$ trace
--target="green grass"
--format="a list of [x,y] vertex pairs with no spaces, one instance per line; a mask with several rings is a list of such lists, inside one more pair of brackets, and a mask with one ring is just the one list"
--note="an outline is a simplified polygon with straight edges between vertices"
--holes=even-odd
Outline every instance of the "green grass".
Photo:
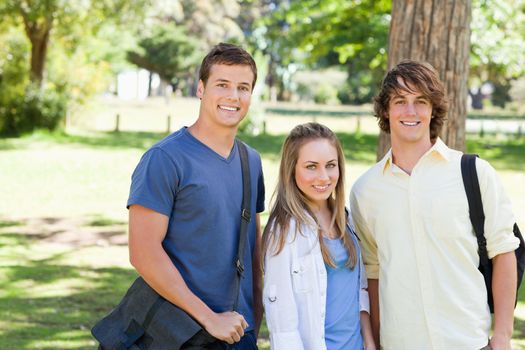
[[[144,150],[163,137],[163,133],[126,132],[118,133],[92,132],[70,135],[62,133],[38,133],[21,138],[0,140],[0,247],[0,349],[94,349],[95,345],[89,333],[91,326],[114,306],[136,276],[128,261],[126,229],[127,211],[125,207],[132,172]],[[491,162],[499,171],[523,227],[525,200],[524,178],[525,166],[525,139],[506,139],[469,137],[467,151],[477,153]],[[343,133],[337,133],[343,143],[347,161],[348,186],[375,161],[376,135]],[[276,180],[280,149],[286,134],[253,136],[241,135],[241,138],[260,151],[263,158],[268,199],[271,195]],[[521,289],[515,321],[515,344],[518,349],[525,349],[525,289]],[[262,349],[267,349],[267,329],[262,328]]]

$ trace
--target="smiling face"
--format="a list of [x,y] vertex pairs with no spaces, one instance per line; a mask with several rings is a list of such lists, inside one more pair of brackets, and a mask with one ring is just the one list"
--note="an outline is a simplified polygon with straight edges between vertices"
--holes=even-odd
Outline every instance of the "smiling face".
[[338,154],[336,148],[326,139],[319,138],[307,142],[300,147],[298,159],[295,168],[295,180],[297,185],[300,190],[306,197],[310,205],[314,205],[320,207],[327,205],[327,200],[331,195],[337,185],[339,177],[339,173]]
[[[392,145],[400,146],[407,145],[416,145],[430,148],[431,144],[430,133],[430,123],[432,116],[432,105],[429,99],[416,89],[409,87],[411,89],[401,90],[395,95],[391,96],[388,107],[388,116],[390,127]],[[403,86],[406,87],[405,83],[398,78],[398,82]]]
[[250,67],[246,65],[230,65],[216,64],[211,67],[210,74],[206,83],[199,81],[197,91],[197,95],[201,100],[201,104],[199,118],[204,122],[211,127],[228,128],[237,128],[247,113],[249,108],[253,88],[252,84],[254,75]]

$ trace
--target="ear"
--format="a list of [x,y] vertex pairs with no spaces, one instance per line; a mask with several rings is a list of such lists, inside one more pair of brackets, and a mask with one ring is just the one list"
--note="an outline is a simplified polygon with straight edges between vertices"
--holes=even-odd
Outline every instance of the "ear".
[[205,90],[204,84],[202,80],[199,80],[197,88],[196,94],[199,99],[202,99],[204,92],[204,88]]

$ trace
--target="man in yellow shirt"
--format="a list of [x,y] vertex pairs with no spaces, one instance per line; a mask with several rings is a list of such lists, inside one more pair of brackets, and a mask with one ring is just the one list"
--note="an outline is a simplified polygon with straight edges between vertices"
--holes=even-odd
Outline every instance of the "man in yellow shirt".
[[485,233],[489,258],[493,259],[494,328],[489,343],[491,319],[483,277],[478,270],[479,261],[477,241],[470,221],[468,203],[462,180],[460,162],[462,153],[448,148],[438,136],[447,114],[447,103],[443,85],[433,67],[428,64],[408,60],[402,62],[387,73],[374,106],[381,129],[390,134],[392,147],[385,157],[360,177],[353,187],[350,199],[352,216],[363,247],[363,257],[368,276],[372,323],[376,338],[385,350],[474,350],[478,349],[509,350],[513,327],[513,315],[516,287],[516,261],[514,251],[519,243],[512,231],[514,220],[510,203],[494,169],[485,161],[478,159],[476,163],[485,213]]

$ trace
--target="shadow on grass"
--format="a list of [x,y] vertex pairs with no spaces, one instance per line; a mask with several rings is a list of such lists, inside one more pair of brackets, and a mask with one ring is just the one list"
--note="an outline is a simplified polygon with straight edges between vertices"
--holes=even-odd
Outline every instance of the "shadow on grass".
[[121,221],[111,219],[104,216],[99,215],[80,219],[73,219],[52,217],[44,218],[25,219],[18,221],[0,221],[0,248],[4,246],[17,247],[25,247],[31,244],[36,244],[40,243],[47,244],[58,244],[66,246],[70,249],[78,249],[93,246],[123,246],[127,245],[127,234],[126,223]]
[[[104,238],[103,246],[113,246],[107,253],[115,252],[116,246],[121,245],[121,238],[126,238],[125,231],[118,222],[99,216],[91,219],[88,227],[81,225],[90,220],[78,221],[62,218],[34,218],[15,221],[6,219],[0,220],[0,335],[0,349],[58,349],[95,349],[96,345],[90,333],[91,326],[115,307],[137,275],[132,268],[116,266],[102,268],[85,264],[65,263],[65,261],[76,261],[76,255],[96,261],[102,258],[99,254],[107,250],[99,245]],[[95,251],[90,248],[99,247]]]
[[8,220],[2,219],[0,217],[0,229],[3,228],[10,227],[19,226],[23,225],[23,222],[21,221]]
[[99,215],[95,216],[86,223],[87,226],[100,227],[108,226],[121,225],[125,225],[128,223],[121,221],[112,219],[102,216]]
[[[31,148],[35,144],[44,143],[64,145],[78,145],[96,148],[119,149],[128,149],[133,148],[141,150],[145,150],[166,136],[166,133],[143,132],[98,132],[87,135],[70,135],[59,132],[51,133],[40,132],[17,139],[0,139],[0,150],[10,150]],[[490,162],[498,169],[504,169],[521,171],[525,170],[525,137],[517,138],[498,138],[494,136],[488,136],[481,138],[475,135],[468,135],[467,144],[467,152],[476,153]],[[344,148],[346,160],[374,164],[378,135],[351,133],[337,133]],[[287,134],[263,134],[255,136],[241,133],[239,137],[261,153],[264,158],[274,161],[279,160],[281,148]]]
[[[0,326],[1,333],[0,349],[95,349],[95,343],[90,334],[91,327],[117,304],[136,276],[134,270],[122,268],[108,268],[90,269],[83,267],[56,265],[49,263],[35,262],[29,266],[15,266],[1,267],[0,271],[8,276],[8,281],[0,284],[5,296],[0,298],[0,318],[8,326],[5,330]],[[83,279],[82,284],[68,290],[60,285],[79,278]],[[43,294],[27,292],[16,286],[22,286],[33,283]]]

